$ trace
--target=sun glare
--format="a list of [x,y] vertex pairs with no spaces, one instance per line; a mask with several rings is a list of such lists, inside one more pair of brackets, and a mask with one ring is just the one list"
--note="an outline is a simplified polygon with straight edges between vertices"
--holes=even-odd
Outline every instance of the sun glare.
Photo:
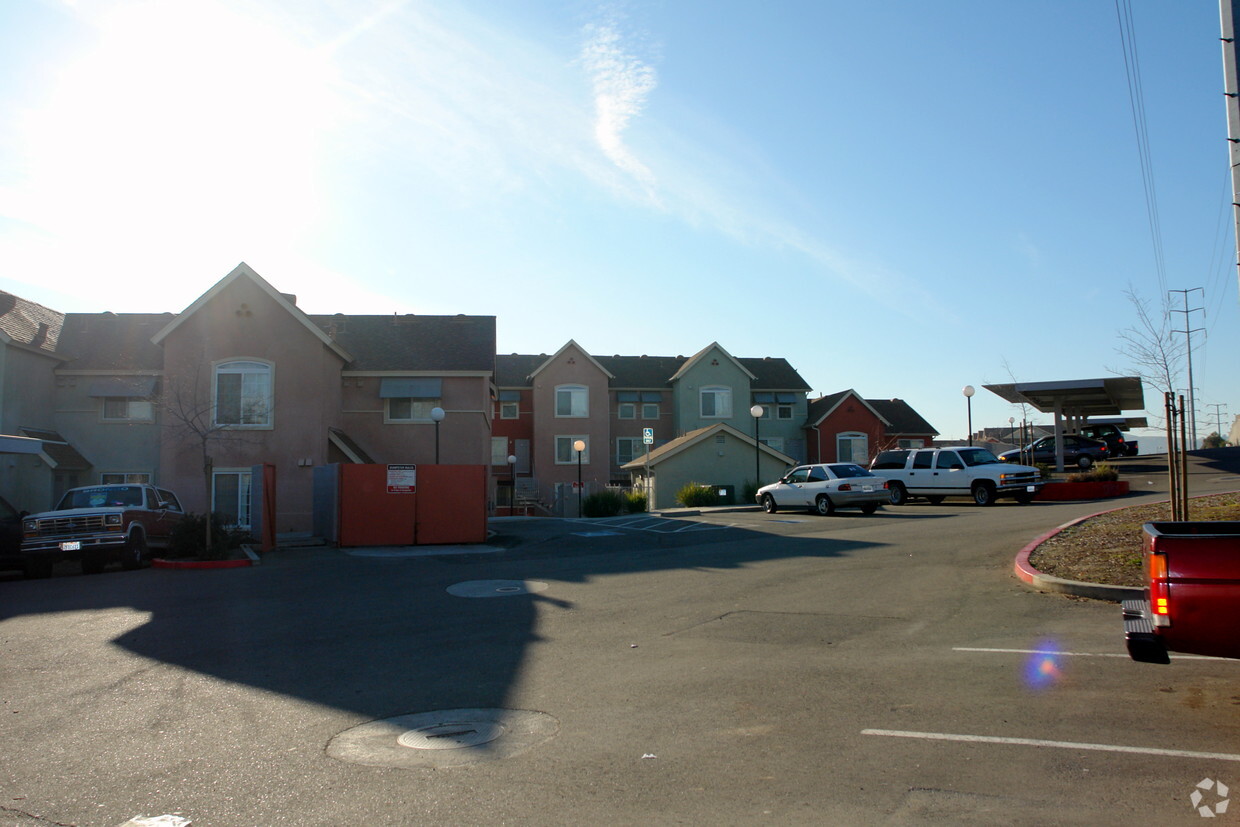
[[297,43],[278,30],[217,4],[130,3],[87,18],[97,34],[92,49],[61,69],[59,81],[48,101],[25,120],[25,179],[7,191],[0,209],[46,236],[50,247],[60,238],[93,252],[94,261],[109,255],[182,259],[187,251],[227,241],[237,252],[291,245],[312,232],[324,211],[318,171],[324,134],[337,114],[329,55]]

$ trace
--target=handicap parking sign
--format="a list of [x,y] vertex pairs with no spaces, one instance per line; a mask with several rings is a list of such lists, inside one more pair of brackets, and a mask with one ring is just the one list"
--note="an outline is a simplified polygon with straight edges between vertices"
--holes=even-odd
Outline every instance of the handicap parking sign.
[[643,443],[647,445],[653,444],[654,440],[653,428],[643,428]]

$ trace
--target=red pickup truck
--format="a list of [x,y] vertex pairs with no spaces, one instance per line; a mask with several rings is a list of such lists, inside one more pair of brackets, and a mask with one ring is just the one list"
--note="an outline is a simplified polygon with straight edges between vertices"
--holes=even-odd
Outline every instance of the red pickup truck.
[[1169,651],[1228,658],[1240,658],[1240,522],[1185,522],[1153,522],[1144,525],[1145,541],[1142,557],[1149,586],[1145,599],[1125,600],[1122,605],[1127,649],[1134,661],[1169,664]]
[[167,549],[173,528],[185,515],[175,493],[146,484],[106,484],[72,489],[66,492],[53,510],[27,516],[22,519],[23,536],[21,549],[26,575],[32,577],[50,577],[54,563],[63,559],[78,559],[86,573],[101,572],[108,561],[119,560],[125,569],[136,569],[148,558],[151,549]]

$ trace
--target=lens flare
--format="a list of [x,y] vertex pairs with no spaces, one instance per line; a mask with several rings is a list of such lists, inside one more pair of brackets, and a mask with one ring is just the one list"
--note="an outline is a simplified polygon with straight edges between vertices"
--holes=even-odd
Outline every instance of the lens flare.
[[1026,686],[1035,690],[1040,690],[1048,688],[1060,682],[1063,677],[1063,673],[1057,652],[1058,648],[1052,641],[1042,641],[1026,661],[1024,675]]

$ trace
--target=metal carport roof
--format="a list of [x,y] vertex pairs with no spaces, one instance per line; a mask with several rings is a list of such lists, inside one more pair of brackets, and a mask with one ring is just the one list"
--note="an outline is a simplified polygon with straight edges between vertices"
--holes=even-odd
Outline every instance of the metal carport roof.
[[1133,376],[1093,379],[983,385],[985,388],[1011,403],[1028,404],[1040,411],[1048,413],[1060,413],[1074,417],[1117,416],[1128,410],[1143,410],[1145,405],[1141,378]]

